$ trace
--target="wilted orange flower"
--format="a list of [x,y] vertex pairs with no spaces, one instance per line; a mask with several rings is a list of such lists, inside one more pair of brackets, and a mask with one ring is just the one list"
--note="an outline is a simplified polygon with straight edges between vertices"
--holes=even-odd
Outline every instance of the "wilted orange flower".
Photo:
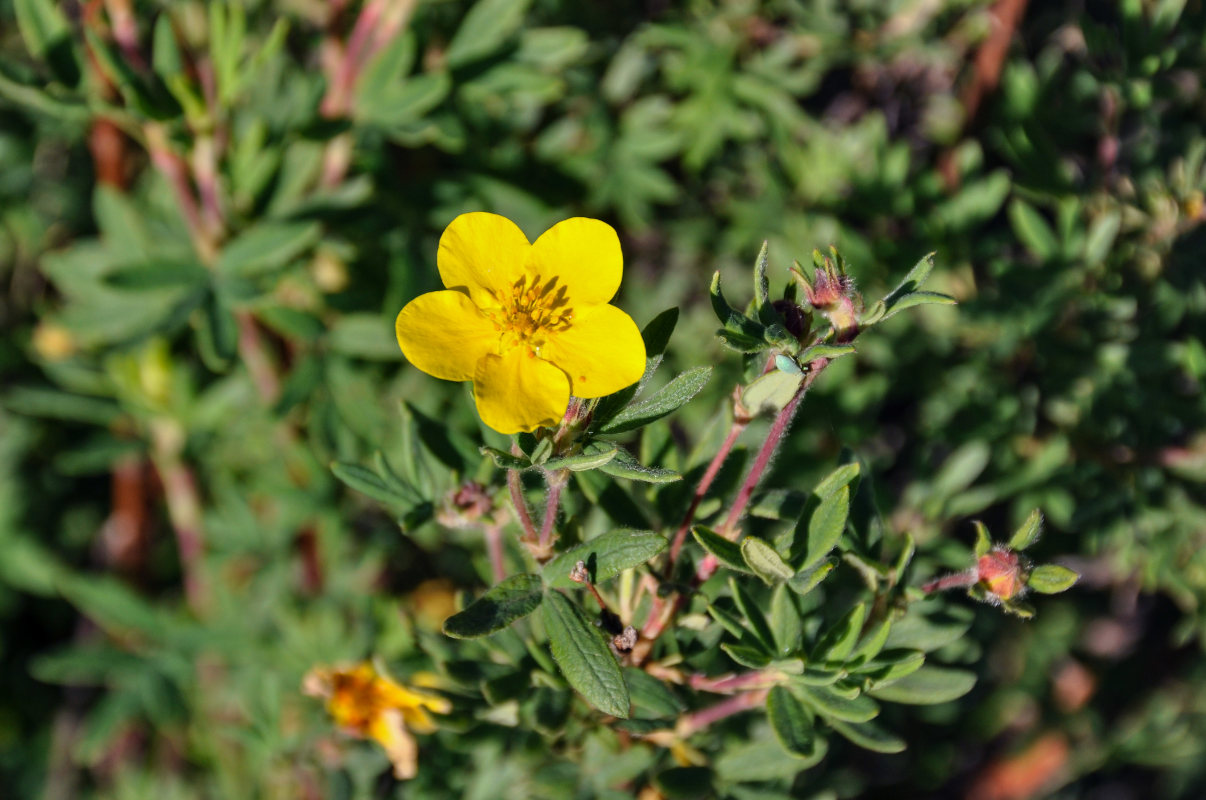
[[351,667],[316,667],[306,674],[302,689],[308,694],[326,699],[328,712],[341,729],[354,736],[374,739],[382,746],[394,767],[395,776],[400,779],[414,778],[417,770],[417,744],[412,733],[431,733],[437,728],[428,711],[447,714],[452,706],[445,698],[413,690],[397,683],[381,673],[368,661]]

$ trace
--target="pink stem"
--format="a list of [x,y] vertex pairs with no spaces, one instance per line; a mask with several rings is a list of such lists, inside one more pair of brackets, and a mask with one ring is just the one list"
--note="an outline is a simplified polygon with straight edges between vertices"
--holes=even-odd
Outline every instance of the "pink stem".
[[684,739],[690,736],[718,721],[754,708],[762,704],[768,694],[768,690],[762,689],[734,696],[713,706],[683,717],[675,727],[676,732]]
[[543,551],[549,546],[552,532],[559,508],[561,495],[568,479],[567,470],[560,470],[553,473],[547,473],[548,485],[549,489],[546,501],[546,506],[539,538],[539,545]]
[[[536,542],[537,535],[533,520],[524,497],[520,473],[519,469],[507,469],[507,481],[511,499],[518,519],[525,533],[524,540]],[[521,451],[514,444],[511,451],[515,455],[521,455]]]
[[493,572],[495,583],[502,581],[506,576],[501,527],[495,524],[484,525],[484,532],[489,556]]
[[688,532],[693,522],[697,509],[720,470],[740,435],[747,426],[747,422],[735,418],[725,439],[701,479],[671,544],[665,575],[670,576],[678,558]]
[[701,675],[693,675],[689,680],[689,684],[693,689],[715,693],[728,694],[753,688],[765,688],[768,683],[775,683],[782,679],[782,674],[775,672],[769,674],[763,671],[754,671],[738,675],[730,675],[719,678],[711,678]]
[[965,588],[974,585],[978,580],[978,573],[975,569],[963,572],[952,574],[926,583],[921,587],[923,592],[928,594],[953,588]]

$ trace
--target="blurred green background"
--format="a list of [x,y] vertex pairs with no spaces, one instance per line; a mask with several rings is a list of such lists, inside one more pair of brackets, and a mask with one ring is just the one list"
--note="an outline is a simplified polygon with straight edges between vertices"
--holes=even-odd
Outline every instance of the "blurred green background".
[[402,364],[391,322],[406,300],[438,286],[434,255],[441,230],[459,212],[488,209],[512,218],[532,237],[572,214],[604,218],[622,234],[627,270],[619,302],[641,325],[670,305],[684,312],[667,358],[678,368],[717,362],[719,374],[672,425],[672,449],[715,440],[716,413],[741,370],[717,343],[705,288],[716,269],[743,300],[749,267],[764,239],[779,282],[816,247],[839,246],[869,298],[888,290],[923,253],[937,251],[933,286],[961,303],[902,316],[861,338],[859,356],[838,361],[817,384],[775,469],[779,485],[809,485],[848,446],[866,463],[885,530],[914,534],[931,573],[964,567],[974,517],[1003,532],[1040,506],[1049,524],[1036,552],[1082,571],[1082,583],[1025,623],[978,607],[972,632],[944,655],[981,673],[972,695],[892,720],[911,748],[896,757],[837,747],[798,784],[801,797],[1132,798],[1206,796],[1206,402],[1206,87],[1206,12],[1196,0],[851,0],[578,3],[565,0],[172,2],[0,0],[0,625],[0,798],[592,797],[628,778],[603,750],[578,755],[580,772],[534,735],[497,729],[446,735],[426,752],[416,784],[390,787],[367,749],[335,759],[320,746],[330,724],[296,689],[308,667],[379,653],[398,660],[439,622],[449,588],[480,586],[485,564],[478,539],[415,518],[404,537],[393,519],[333,479],[326,465],[402,447],[404,400],[433,448],[463,477],[479,473],[478,426],[465,387],[436,381]]

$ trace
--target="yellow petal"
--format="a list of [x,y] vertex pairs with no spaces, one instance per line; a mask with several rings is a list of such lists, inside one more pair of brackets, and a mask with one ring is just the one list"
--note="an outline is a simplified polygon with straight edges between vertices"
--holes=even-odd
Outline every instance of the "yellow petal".
[[563,417],[567,407],[570,390],[569,381],[564,372],[522,347],[513,347],[502,355],[489,354],[480,359],[474,379],[474,392],[477,408],[484,423],[500,433],[509,434],[532,431],[539,427],[557,425]]
[[599,220],[584,218],[571,218],[557,224],[540,236],[532,246],[527,260],[527,271],[546,280],[557,276],[559,286],[565,286],[571,307],[577,314],[582,307],[607,303],[618,290],[622,277],[623,261],[619,238],[611,226]]
[[595,398],[610,394],[637,382],[644,372],[646,356],[643,340],[635,323],[627,314],[615,306],[605,305],[576,312],[571,325],[567,330],[549,334],[539,355],[565,371],[570,378],[573,395],[584,398]]
[[524,274],[524,266],[531,246],[523,232],[511,221],[499,215],[483,212],[471,212],[456,217],[441,236],[437,257],[438,270],[445,286],[450,289],[463,288],[479,307],[497,306],[494,293],[508,290]]
[[399,712],[391,712],[380,713],[370,724],[368,735],[382,746],[394,767],[394,775],[401,780],[406,780],[414,777],[417,772],[417,745],[413,736],[405,729],[402,716]]
[[496,347],[499,333],[488,319],[482,315],[469,297],[460,291],[438,291],[419,296],[405,306],[396,319],[396,333],[399,345],[406,359],[421,370],[438,378],[457,381],[473,380],[477,362]]

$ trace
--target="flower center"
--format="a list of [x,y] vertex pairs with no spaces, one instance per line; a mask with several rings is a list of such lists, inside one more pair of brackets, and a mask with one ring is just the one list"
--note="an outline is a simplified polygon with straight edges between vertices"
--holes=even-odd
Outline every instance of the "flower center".
[[528,347],[533,352],[539,352],[545,340],[545,334],[564,330],[570,327],[573,316],[565,286],[558,286],[556,277],[544,280],[539,276],[522,276],[508,289],[493,294],[500,307],[484,311],[500,333],[499,352],[521,345]]

